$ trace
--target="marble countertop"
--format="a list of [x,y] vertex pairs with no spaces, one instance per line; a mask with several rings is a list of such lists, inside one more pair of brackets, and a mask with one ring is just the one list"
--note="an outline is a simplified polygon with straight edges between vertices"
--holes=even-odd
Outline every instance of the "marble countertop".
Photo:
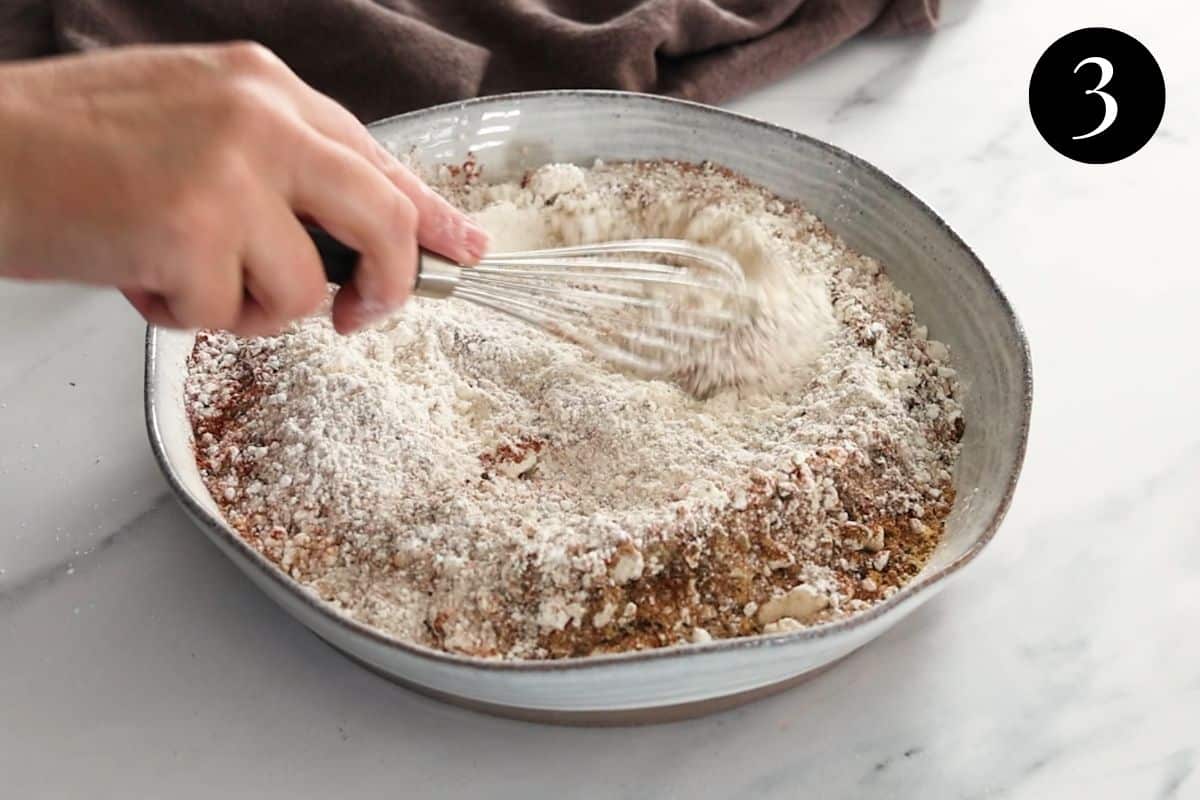
[[[1192,505],[1200,482],[1199,365],[1196,328],[1200,282],[1194,252],[1200,75],[1191,38],[1200,14],[1189,2],[1161,2],[1157,11],[1119,0],[948,3],[945,28],[933,38],[857,42],[731,107],[831,141],[878,164],[937,209],[990,266],[1026,325],[1035,362],[1035,410],[1027,465],[1009,517],[991,548],[944,592],[879,640],[798,689],[727,713],[688,722],[633,729],[561,729],[490,718],[411,694],[343,660],[259,593],[195,530],[169,495],[145,441],[141,395],[143,326],[117,295],[77,288],[0,286],[0,797],[552,796],[893,798],[1200,798],[1200,517]],[[1028,118],[1025,88],[1036,57],[1059,35],[1091,24],[1123,28],[1151,47],[1168,78],[1168,108],[1159,134],[1140,154],[1110,167],[1083,166],[1060,157],[1041,141]]]

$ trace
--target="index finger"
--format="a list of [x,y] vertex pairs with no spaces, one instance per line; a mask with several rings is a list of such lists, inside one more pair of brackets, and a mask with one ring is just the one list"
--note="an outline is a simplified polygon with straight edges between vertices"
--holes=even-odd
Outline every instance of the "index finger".
[[488,233],[468,216],[440,196],[377,141],[363,125],[343,106],[304,83],[291,71],[287,70],[288,89],[304,120],[324,135],[355,151],[382,172],[392,184],[407,197],[416,209],[418,222],[417,236],[421,245],[461,264],[474,265],[486,252],[489,242]]
[[339,291],[333,310],[335,327],[342,333],[349,332],[400,307],[412,292],[417,270],[417,212],[413,204],[374,167],[356,153],[335,142],[314,135],[305,138],[300,157],[292,160],[293,173],[287,195],[294,211],[314,219],[332,235],[360,253],[359,264],[352,281]]

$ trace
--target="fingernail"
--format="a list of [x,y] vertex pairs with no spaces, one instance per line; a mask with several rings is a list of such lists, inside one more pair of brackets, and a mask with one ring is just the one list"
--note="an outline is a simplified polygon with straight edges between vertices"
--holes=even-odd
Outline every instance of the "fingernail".
[[356,295],[347,310],[355,328],[360,328],[378,321],[385,317],[394,310],[393,306],[380,299],[381,294],[373,272],[369,270],[361,270],[356,279]]
[[479,260],[486,254],[490,241],[490,236],[484,229],[468,217],[463,216],[458,228],[458,238],[463,247],[473,260]]
[[357,305],[356,314],[361,326],[375,323],[390,315],[395,309],[388,305],[373,299],[361,297]]
[[373,148],[373,155],[377,166],[384,167],[389,166],[396,160],[394,155],[383,145],[379,142],[375,140]]

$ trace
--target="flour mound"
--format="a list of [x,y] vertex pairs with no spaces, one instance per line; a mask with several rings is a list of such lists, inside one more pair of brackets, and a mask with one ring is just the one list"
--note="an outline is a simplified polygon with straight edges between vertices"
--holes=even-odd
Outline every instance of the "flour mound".
[[472,170],[430,175],[436,187],[490,229],[498,249],[521,249],[650,236],[681,237],[727,250],[741,262],[761,310],[750,322],[671,379],[646,380],[621,372],[579,347],[465,302],[415,300],[390,321],[351,337],[338,337],[323,316],[304,320],[277,337],[245,340],[213,331],[200,334],[190,363],[186,394],[202,476],[233,528],[286,572],[346,613],[400,639],[451,652],[498,658],[555,658],[793,630],[855,613],[888,596],[918,572],[935,544],[953,499],[950,476],[963,426],[946,347],[928,340],[909,303],[872,260],[851,251],[803,209],[719,168],[669,162],[547,166],[511,183],[487,184]]

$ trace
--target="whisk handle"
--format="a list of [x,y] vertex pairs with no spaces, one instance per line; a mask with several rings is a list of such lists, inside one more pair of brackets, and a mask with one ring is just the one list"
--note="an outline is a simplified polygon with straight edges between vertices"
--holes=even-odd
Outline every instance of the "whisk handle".
[[319,227],[305,224],[305,229],[315,245],[323,266],[326,278],[329,282],[339,285],[346,284],[351,280],[358,265],[360,255],[357,251],[341,242]]
[[[347,284],[353,277],[360,258],[359,252],[341,242],[319,227],[305,224],[305,229],[316,247],[328,281],[338,285]],[[422,248],[419,252],[418,270],[413,288],[415,294],[426,297],[443,298],[452,295],[460,283],[460,272],[458,266]]]

